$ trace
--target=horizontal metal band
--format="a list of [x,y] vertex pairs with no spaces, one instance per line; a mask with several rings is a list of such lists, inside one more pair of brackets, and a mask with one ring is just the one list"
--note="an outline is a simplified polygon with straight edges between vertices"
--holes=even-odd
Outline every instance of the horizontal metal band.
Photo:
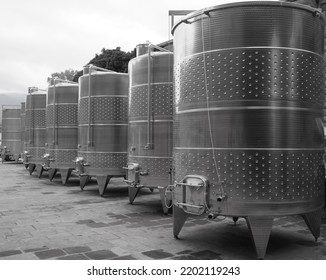
[[78,153],[94,154],[128,154],[128,152],[102,152],[88,151],[84,151],[78,150]]
[[46,148],[46,151],[71,151],[76,152],[79,150],[77,149],[68,149],[56,148],[58,149],[50,148]]
[[[91,123],[90,126],[124,126],[128,126],[128,124],[110,124],[112,123],[106,124],[95,124]],[[89,126],[88,124],[80,124],[77,126],[83,126],[81,127]]]
[[130,158],[134,158],[132,157],[137,158],[144,158],[159,159],[172,159],[172,157],[166,157],[152,156],[138,156],[130,155],[129,153],[128,157]]
[[254,46],[250,47],[243,47],[225,48],[220,49],[208,50],[203,52],[199,52],[194,54],[183,57],[180,61],[185,60],[191,57],[206,54],[206,53],[219,52],[231,50],[243,50],[250,49],[250,50],[254,49],[258,49],[262,50],[267,49],[289,50],[298,51],[307,53],[312,54],[318,56],[322,59],[324,59],[325,58],[321,55],[317,53],[310,51],[302,49],[294,48],[282,47],[264,46]]
[[52,128],[58,129],[62,128],[71,129],[76,129],[79,127],[77,126],[57,126],[57,125],[53,127],[53,125],[51,126],[47,126],[46,129],[54,129]]
[[298,107],[274,106],[237,106],[231,107],[233,106],[229,106],[227,107],[218,107],[202,108],[185,110],[179,111],[178,106],[176,109],[176,114],[182,114],[199,112],[216,111],[240,110],[283,110],[300,111],[304,111],[319,112],[323,110],[321,107],[321,109],[309,108]]
[[126,95],[93,95],[89,96],[87,95],[85,96],[80,97],[80,99],[84,99],[86,98],[88,99],[89,97],[92,98],[103,97],[112,98],[110,97],[115,98],[127,98],[130,96]]
[[[160,85],[173,85],[173,80],[170,82],[166,82],[154,83],[150,83],[151,86]],[[148,83],[143,83],[145,84],[141,84],[130,86],[130,89],[138,87],[147,86],[148,86]]]
[[3,122],[5,120],[19,120],[22,118],[2,118]]
[[45,107],[43,108],[26,108],[25,112],[34,111],[43,111],[44,110],[45,112],[46,108]]
[[174,147],[175,150],[245,150],[262,151],[266,150],[267,151],[308,151],[306,150],[313,151],[324,151],[324,148],[231,148],[233,147],[225,148],[213,148],[201,147]]
[[78,103],[56,103],[52,104],[54,103],[50,104],[52,103],[46,105],[47,107],[49,106],[53,106],[68,105],[78,105]]
[[9,141],[14,142],[12,141],[17,142],[23,142],[19,139],[20,140],[14,139],[2,139],[2,143],[3,142]]
[[[154,123],[152,122],[157,123],[172,122],[174,121],[172,120],[152,120],[149,122]],[[129,121],[129,123],[148,123],[148,120],[136,120],[134,121]]]

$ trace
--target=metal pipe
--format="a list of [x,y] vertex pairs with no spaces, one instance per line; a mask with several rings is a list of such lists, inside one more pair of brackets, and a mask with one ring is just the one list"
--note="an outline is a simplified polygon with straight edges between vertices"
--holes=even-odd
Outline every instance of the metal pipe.
[[88,138],[87,147],[91,146],[91,137],[90,133],[91,133],[90,127],[91,123],[91,89],[92,91],[91,82],[92,68],[93,67],[89,66],[89,74],[88,72],[89,77],[88,94],[88,132],[87,130]]
[[173,53],[173,52],[167,49],[161,47],[151,43],[150,42],[149,47],[150,47],[154,49],[157,49],[163,52]]
[[56,141],[55,140],[55,130],[56,114],[56,96],[55,92],[56,78],[53,78],[53,142],[52,140],[53,144],[53,148],[55,148]]
[[101,71],[106,72],[115,72],[115,71],[99,67],[92,64],[91,64],[87,66],[89,67],[88,68],[91,70],[92,69]]
[[151,62],[151,44],[149,44],[148,49],[148,92],[148,101],[147,99],[148,106],[148,110],[147,129],[147,144],[145,147],[145,149],[151,149],[152,145],[151,124],[152,106],[152,89],[151,84],[152,80],[152,76],[151,69],[152,71]]

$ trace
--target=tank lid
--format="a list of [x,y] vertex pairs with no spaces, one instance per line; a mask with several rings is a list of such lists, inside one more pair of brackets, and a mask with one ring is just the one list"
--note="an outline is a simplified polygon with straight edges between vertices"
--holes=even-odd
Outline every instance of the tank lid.
[[176,23],[173,27],[171,33],[173,34],[176,29],[180,24],[184,23],[188,24],[196,21],[200,19],[204,16],[208,16],[210,12],[224,9],[236,7],[253,6],[277,6],[288,7],[306,10],[311,12],[321,17],[321,18],[325,23],[325,15],[318,9],[313,8],[307,5],[293,2],[268,1],[249,1],[245,2],[240,2],[223,4],[210,7],[199,10],[191,13],[187,15]]

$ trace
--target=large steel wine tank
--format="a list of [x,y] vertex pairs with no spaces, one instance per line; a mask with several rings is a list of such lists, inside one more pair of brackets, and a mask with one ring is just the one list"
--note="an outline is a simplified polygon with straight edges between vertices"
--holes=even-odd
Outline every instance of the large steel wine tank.
[[18,162],[20,151],[21,131],[20,114],[20,110],[18,106],[12,105],[3,105],[2,108],[2,149],[1,153],[2,161],[11,160]]
[[[168,211],[167,207],[171,200],[167,202],[164,195],[166,191],[167,186],[171,184],[173,125],[173,53],[165,50],[165,52],[156,52],[150,51],[133,59],[129,63],[130,88],[129,95],[129,137],[128,144],[129,148],[128,163],[128,172],[129,198],[131,204],[141,188],[146,187],[151,189],[158,188],[161,198],[164,213]],[[153,45],[147,48],[153,48],[158,47]]]
[[323,128],[324,82],[324,35],[324,17],[319,10],[297,4],[262,1],[228,4],[201,10],[188,15],[174,27],[175,88],[174,149],[175,178],[178,182],[174,189],[174,236],[178,235],[188,214],[201,214],[206,211],[212,219],[217,215],[230,216],[236,221],[238,217],[245,217],[253,236],[259,258],[264,257],[274,216],[299,214],[303,216],[315,238],[319,237],[321,212],[324,202],[324,170],[323,155],[324,151]]
[[74,161],[77,156],[78,132],[78,84],[71,82],[54,79],[52,85],[48,87],[46,110],[46,134],[47,136],[43,167],[49,170],[49,178],[51,181],[59,169],[63,185],[66,184],[70,176],[72,171],[75,167]]
[[21,135],[20,152],[20,156],[22,160],[24,152],[26,149],[26,136],[25,117],[25,113],[26,109],[25,102],[21,102],[20,112],[21,130]]
[[46,134],[46,127],[45,123],[46,115],[46,95],[40,91],[37,90],[30,93],[26,96],[25,108],[25,112],[26,140],[26,149],[24,157],[24,163],[28,166],[30,174],[34,171],[37,166],[38,175],[42,171],[43,156],[45,152]]
[[76,159],[76,171],[80,176],[80,185],[82,190],[91,176],[96,177],[99,188],[100,196],[104,193],[109,181],[113,177],[126,177],[126,172],[123,168],[127,163],[128,111],[128,93],[129,81],[128,74],[111,72],[94,71],[97,70],[106,70],[92,65],[85,74],[79,78],[79,94],[78,117],[78,156]]

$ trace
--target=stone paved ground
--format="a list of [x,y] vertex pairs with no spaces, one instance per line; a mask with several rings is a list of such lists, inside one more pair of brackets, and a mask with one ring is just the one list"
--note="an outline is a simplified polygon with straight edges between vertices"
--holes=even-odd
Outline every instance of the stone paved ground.
[[[40,180],[34,173],[31,177],[22,164],[0,163],[0,259],[20,260],[57,259],[67,260],[110,259],[130,260],[139,259],[256,259],[255,251],[245,221],[241,218],[236,226],[231,219],[208,220],[205,216],[189,219],[180,233],[180,240],[174,240],[172,233],[172,216],[162,214],[158,193],[142,190],[132,206],[128,202],[127,189],[122,180],[116,179],[110,184],[103,198],[99,196],[97,186],[93,183],[85,187],[84,191],[80,191],[78,178],[72,178],[67,187],[62,185],[59,176],[50,182],[45,172]],[[283,217],[275,220],[267,252],[265,259],[326,259],[326,221],[323,220],[320,237],[317,244],[300,217]]]

